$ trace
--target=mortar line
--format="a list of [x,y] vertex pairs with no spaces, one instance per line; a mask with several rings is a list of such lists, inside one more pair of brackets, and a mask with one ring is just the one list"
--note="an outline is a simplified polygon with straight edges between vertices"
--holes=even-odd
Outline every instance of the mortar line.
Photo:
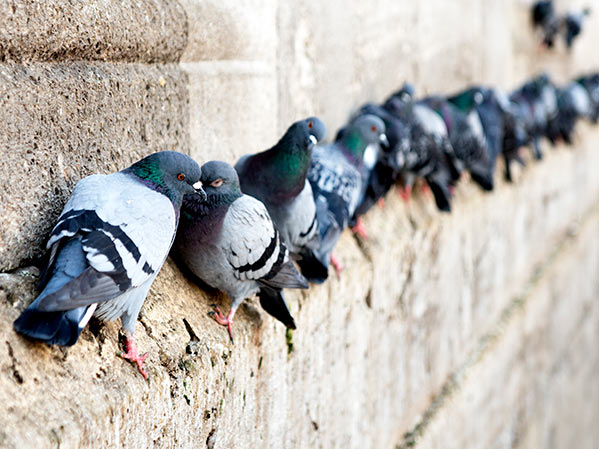
[[[544,260],[536,264],[530,276],[524,285],[521,291],[503,310],[499,318],[489,332],[480,337],[477,346],[467,356],[465,360],[454,372],[449,374],[448,378],[423,414],[421,419],[412,429],[404,434],[400,443],[396,444],[395,449],[408,449],[416,446],[430,424],[446,402],[450,399],[459,391],[465,380],[474,368],[498,343],[516,314],[523,312],[535,289],[548,270],[553,266],[559,256],[572,247],[578,232],[572,230],[570,225],[563,233],[561,238],[553,246]],[[574,222],[577,230],[582,228],[592,219],[594,215],[599,214],[599,208],[594,207],[589,209],[580,219]]]

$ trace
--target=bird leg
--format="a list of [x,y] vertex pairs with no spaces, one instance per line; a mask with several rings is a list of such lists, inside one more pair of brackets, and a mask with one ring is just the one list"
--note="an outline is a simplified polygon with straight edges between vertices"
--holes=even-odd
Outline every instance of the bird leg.
[[429,197],[430,198],[432,194],[432,193],[428,185],[429,184],[423,183],[421,185],[421,190],[425,196]]
[[332,254],[331,253],[330,260],[331,264],[332,264],[336,271],[337,277],[340,278],[340,274],[343,269],[343,267],[339,260]]
[[352,231],[360,237],[365,240],[369,239],[368,238],[368,235],[364,225],[359,216],[356,221],[356,226],[352,227]]
[[377,205],[382,209],[384,209],[385,205],[385,199],[386,198],[382,197],[377,201]]
[[404,186],[406,187],[398,187],[398,193],[405,203],[408,203],[410,199],[412,187],[409,185]]
[[136,364],[139,371],[146,381],[148,379],[148,375],[143,367],[143,363],[147,357],[149,353],[145,353],[139,356],[137,349],[135,341],[133,335],[128,335],[126,338],[126,353],[121,352],[120,355],[121,357],[130,361]]
[[219,307],[212,305],[215,310],[209,313],[213,318],[219,324],[227,327],[231,343],[234,343],[233,330],[232,332],[233,319],[236,309],[232,307],[226,317],[224,315],[221,311]]

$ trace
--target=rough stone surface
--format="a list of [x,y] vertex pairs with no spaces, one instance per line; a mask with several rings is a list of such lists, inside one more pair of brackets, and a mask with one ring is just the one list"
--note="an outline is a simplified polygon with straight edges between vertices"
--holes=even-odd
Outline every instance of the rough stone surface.
[[[215,158],[234,162],[240,155],[270,147],[292,121],[316,113],[324,119],[330,138],[360,102],[381,99],[407,79],[415,83],[419,94],[449,92],[475,81],[512,88],[532,74],[548,68],[558,82],[598,66],[599,14],[594,14],[573,51],[540,52],[527,19],[531,0],[476,0],[401,2],[378,0],[371,2],[244,1],[108,2],[93,5],[12,2],[0,7],[0,112],[0,357],[0,447],[132,447],[394,448],[413,441],[422,447],[573,447],[597,442],[597,360],[591,353],[597,340],[597,218],[599,195],[599,132],[582,125],[572,149],[547,150],[547,158],[520,171],[513,186],[499,181],[494,193],[485,195],[469,182],[460,184],[452,215],[438,214],[430,197],[418,192],[408,206],[391,193],[384,210],[374,209],[365,220],[372,238],[361,243],[345,232],[335,252],[347,268],[340,277],[307,292],[286,294],[299,328],[290,336],[251,299],[237,313],[235,346],[230,345],[226,332],[207,316],[212,302],[228,308],[228,299],[195,287],[169,259],[158,277],[143,308],[136,333],[140,350],[148,352],[149,384],[144,382],[133,366],[114,355],[121,347],[118,323],[91,323],[75,347],[64,349],[28,342],[13,332],[11,323],[35,296],[36,262],[49,230],[76,181],[88,173],[114,171],[151,152],[171,148],[191,154],[200,162]],[[181,60],[180,66],[153,64]]]
[[0,61],[45,61],[50,62],[83,60],[141,62],[177,62],[187,42],[187,18],[184,11],[177,1],[163,0],[107,0],[99,2],[89,2],[40,0],[33,2],[25,0],[8,0],[0,3]]
[[[515,305],[512,319],[505,322],[497,342],[491,344],[481,356],[481,362],[465,373],[463,385],[451,396],[451,404],[441,409],[427,426],[417,447],[425,449],[480,448],[594,448],[599,438],[597,419],[599,412],[599,389],[596,378],[599,367],[599,354],[596,345],[599,334],[599,251],[599,210],[595,209],[590,217],[586,217],[581,226],[573,226],[571,234],[557,251],[556,258],[548,267],[539,267],[542,278],[536,280]],[[576,300],[578,307],[572,307],[572,300]],[[571,282],[576,277],[581,282]]]
[[40,256],[47,236],[76,182],[84,176],[92,173],[117,171],[149,153],[167,149],[189,152],[186,76],[172,65],[156,65],[85,63],[28,64],[0,63],[0,175],[0,271],[11,270],[22,265],[24,260]]
[[[347,267],[341,278],[311,290],[310,295],[288,295],[299,326],[292,339],[293,349],[289,354],[284,329],[250,302],[239,311],[236,326],[237,339],[234,347],[228,343],[226,332],[207,317],[210,301],[223,305],[221,297],[209,297],[191,285],[170,262],[163,268],[142,311],[137,333],[141,349],[150,351],[148,365],[152,379],[147,385],[130,364],[116,358],[119,325],[92,325],[75,347],[65,350],[27,342],[12,331],[11,323],[32,297],[3,287],[9,300],[0,303],[0,340],[6,344],[1,366],[0,402],[9,413],[6,429],[27,429],[23,431],[3,431],[6,447],[21,447],[27,442],[42,448],[60,442],[62,447],[124,445],[128,447],[169,446],[201,446],[209,437],[216,447],[393,447],[418,421],[435,393],[509,303],[511,291],[504,286],[512,282],[514,293],[532,276],[531,266],[546,257],[550,241],[560,241],[575,221],[598,203],[599,181],[586,170],[599,164],[599,155],[591,145],[582,145],[574,151],[561,150],[548,154],[548,159],[524,172],[517,186],[500,185],[495,195],[484,195],[467,184],[460,189],[454,215],[439,220],[430,200],[422,197],[406,209],[393,197],[385,210],[372,217],[373,222],[387,224],[394,232],[378,233],[363,253],[348,232],[343,237],[337,254]],[[19,273],[12,275],[12,285],[28,281]],[[560,299],[578,305],[578,296]]]

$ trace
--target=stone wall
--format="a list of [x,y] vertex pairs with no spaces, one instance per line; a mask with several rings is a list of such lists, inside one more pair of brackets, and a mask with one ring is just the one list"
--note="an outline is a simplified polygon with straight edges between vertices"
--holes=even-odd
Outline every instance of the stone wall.
[[593,447],[599,439],[599,357],[596,346],[599,335],[599,153],[599,130],[582,125],[574,147],[547,151],[546,159],[521,171],[514,186],[499,181],[495,192],[485,195],[469,182],[459,186],[453,214],[439,215],[431,199],[420,194],[407,206],[391,193],[384,210],[374,209],[365,220],[373,238],[361,244],[346,232],[336,251],[346,267],[340,278],[306,292],[287,294],[299,329],[290,336],[252,300],[237,312],[235,347],[207,315],[212,302],[228,307],[228,299],[193,286],[169,259],[151,289],[135,332],[141,349],[149,351],[150,382],[146,383],[133,367],[117,357],[120,325],[92,323],[74,347],[65,349],[27,342],[12,331],[12,322],[35,295],[38,259],[49,231],[75,183],[85,174],[118,170],[146,154],[163,149],[183,150],[201,162],[215,158],[232,162],[242,154],[270,147],[292,121],[315,113],[324,119],[330,138],[358,104],[381,99],[407,79],[413,81],[419,93],[450,92],[475,81],[511,88],[539,70],[549,69],[558,82],[599,66],[599,1],[557,1],[558,8],[588,3],[596,11],[573,51],[540,52],[528,23],[528,1],[458,0],[346,2],[194,0],[108,1],[88,5],[17,1],[0,3],[0,421],[0,447],[117,447],[302,448]]

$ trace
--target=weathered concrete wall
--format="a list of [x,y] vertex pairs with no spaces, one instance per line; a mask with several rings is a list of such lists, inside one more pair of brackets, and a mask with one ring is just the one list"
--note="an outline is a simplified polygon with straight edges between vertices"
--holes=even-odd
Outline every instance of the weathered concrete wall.
[[406,206],[392,194],[385,210],[373,210],[366,220],[373,239],[360,245],[346,232],[336,251],[347,268],[340,278],[302,294],[288,294],[298,327],[292,338],[252,300],[237,313],[235,347],[207,314],[213,301],[228,307],[227,299],[210,295],[188,282],[171,261],[166,263],[144,305],[136,333],[139,347],[150,352],[147,363],[151,381],[146,384],[131,365],[117,358],[119,324],[92,324],[75,347],[67,350],[30,343],[12,332],[12,322],[34,296],[35,260],[74,183],[87,173],[112,171],[160,148],[181,150],[202,161],[217,158],[233,161],[242,154],[270,146],[291,121],[312,114],[322,115],[331,136],[360,102],[381,99],[408,78],[422,93],[450,91],[476,81],[510,88],[544,67],[560,81],[586,70],[599,68],[599,14],[595,14],[573,52],[539,53],[528,24],[527,1],[342,2],[240,1],[123,2],[108,0],[92,8],[17,1],[0,6],[0,272],[0,364],[0,447],[157,447],[390,448],[416,444],[420,447],[553,447],[592,446],[597,439],[599,357],[596,350],[599,285],[599,153],[598,128],[582,127],[574,149],[560,148],[521,172],[516,185],[499,184],[496,192],[486,195],[469,183],[459,186],[453,215],[439,215],[431,199],[421,196]]

